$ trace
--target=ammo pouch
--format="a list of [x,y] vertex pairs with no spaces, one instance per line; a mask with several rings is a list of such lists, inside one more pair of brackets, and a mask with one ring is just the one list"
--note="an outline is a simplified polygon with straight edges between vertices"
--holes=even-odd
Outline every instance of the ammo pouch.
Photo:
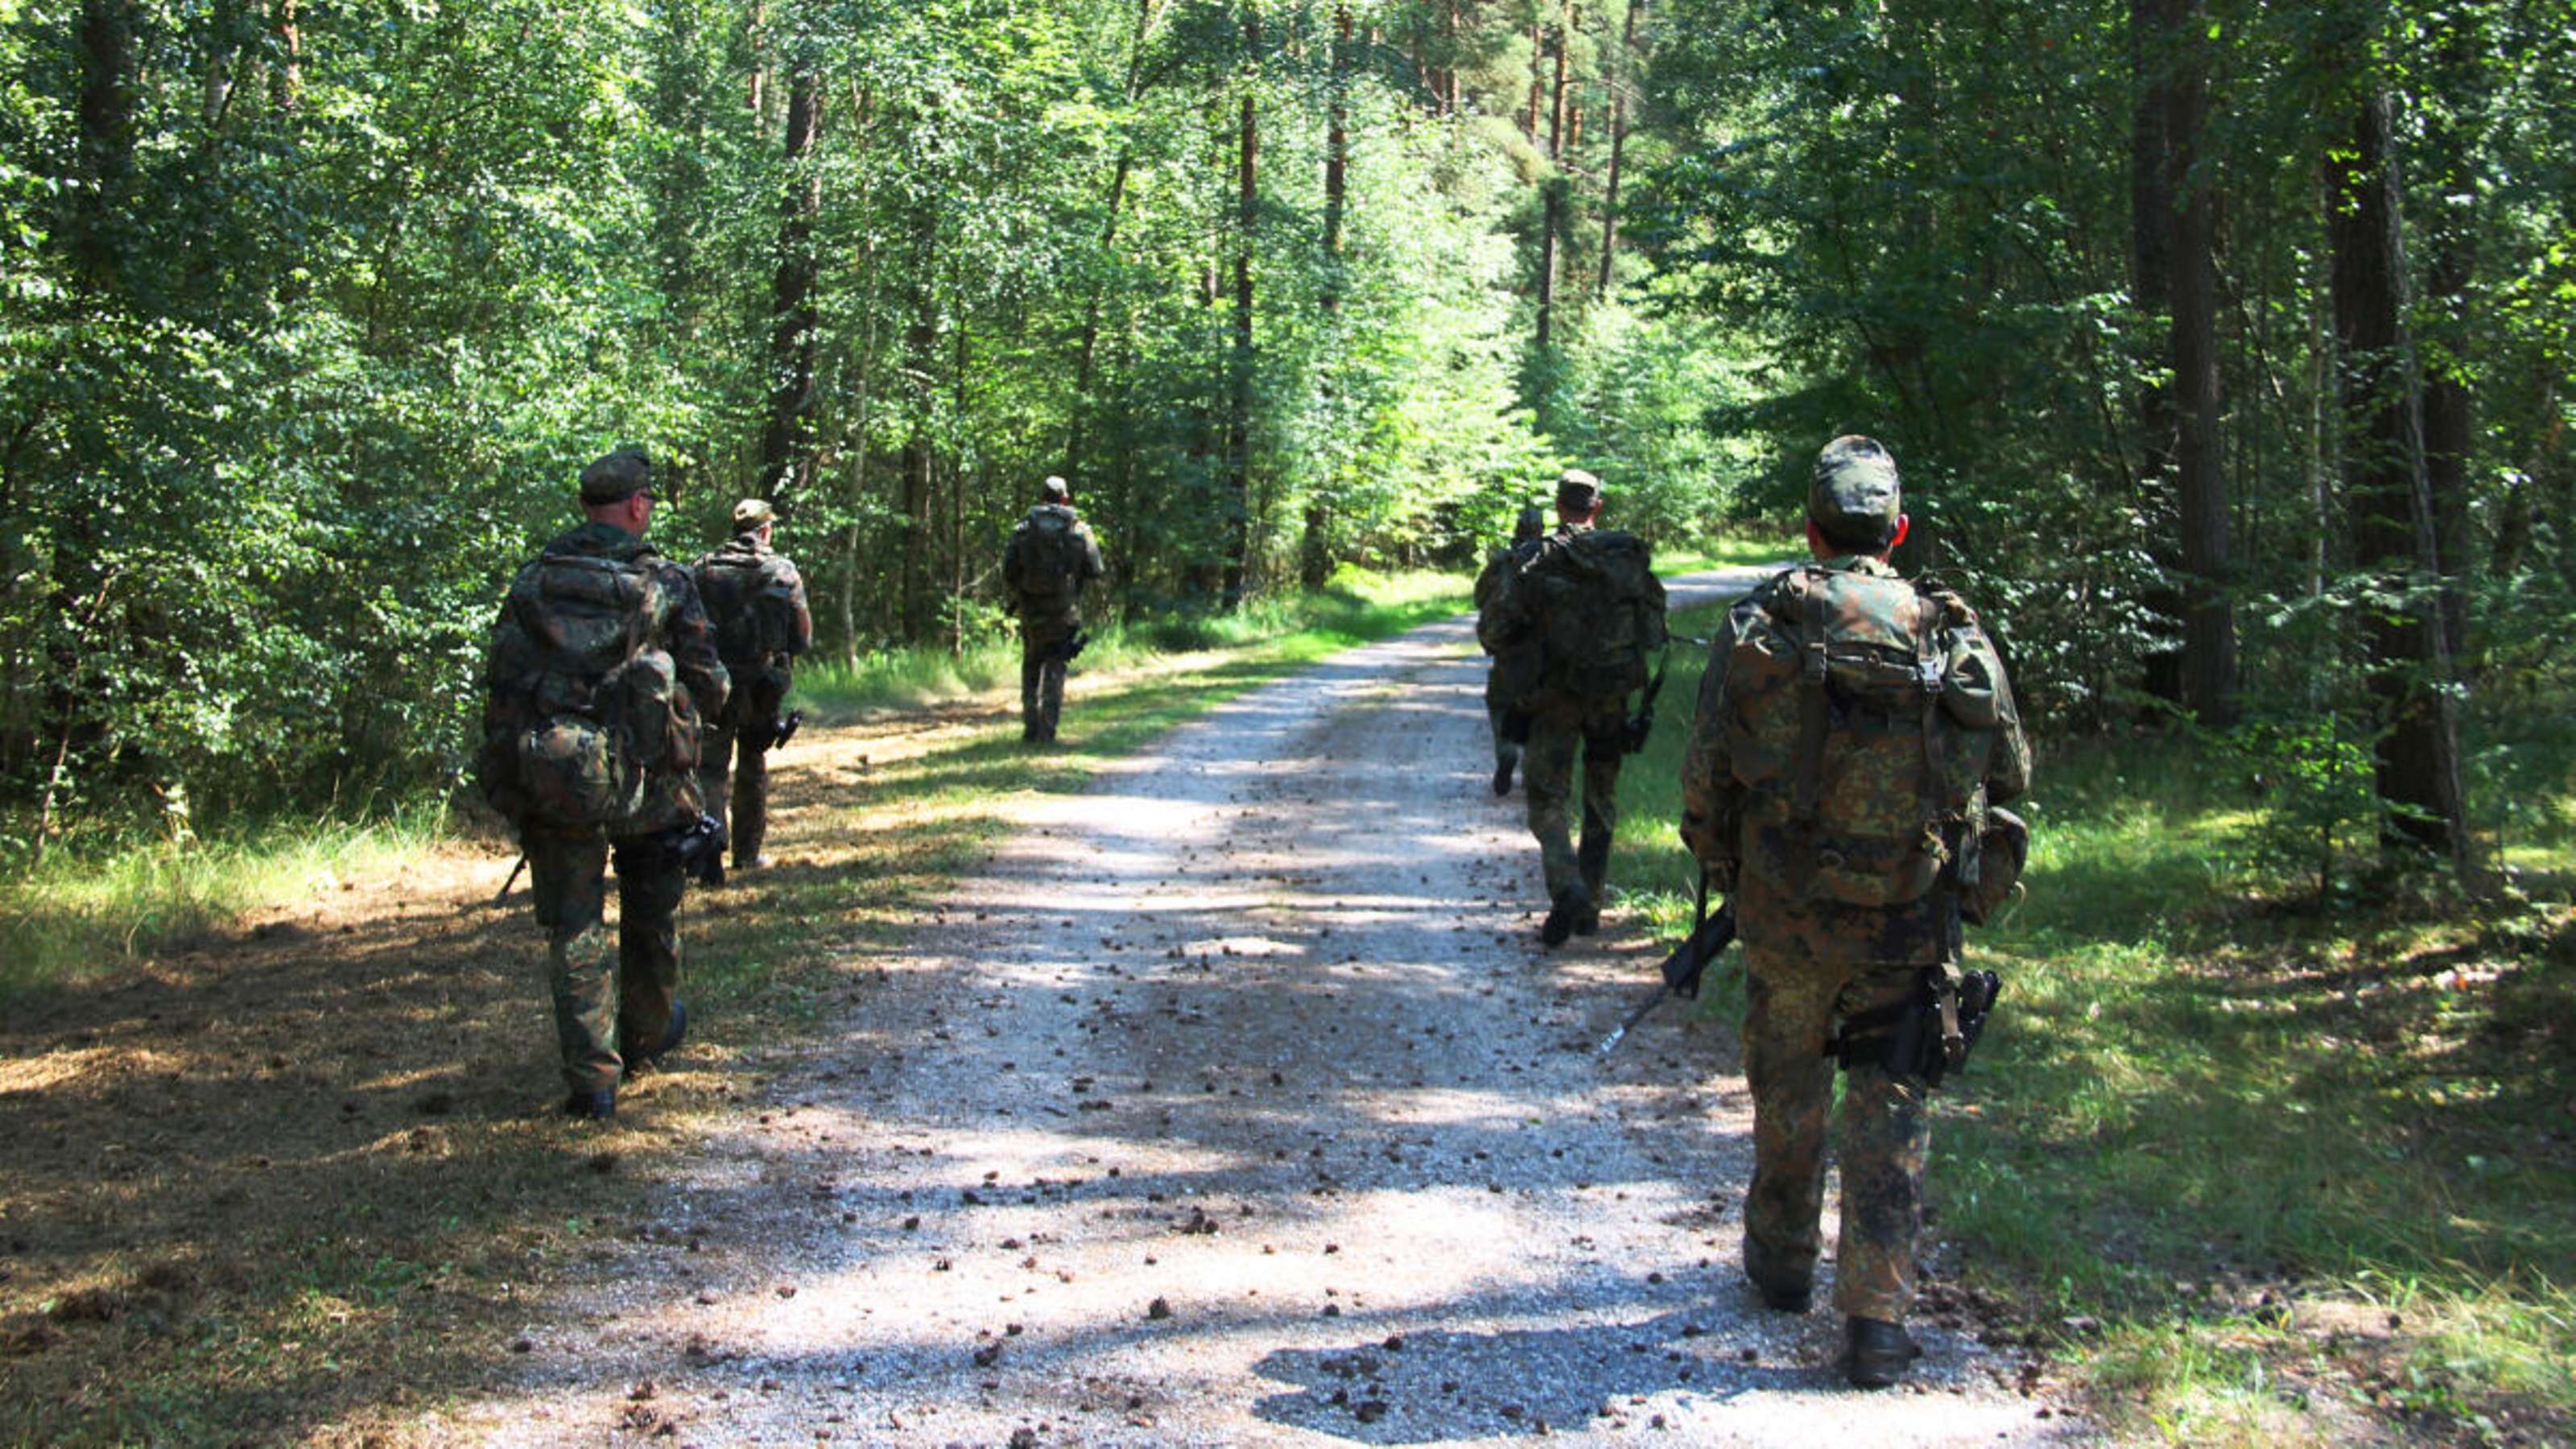
[[1938,1087],[1948,1072],[1962,1069],[1987,1023],[2000,991],[2000,979],[1992,970],[1967,972],[1953,984],[1943,967],[1925,967],[1920,976],[1914,1001],[1845,1019],[1836,1035],[1825,1043],[1824,1054],[1837,1059],[1846,1072],[1861,1064],[1876,1065],[1892,1076],[1917,1078],[1929,1089]]
[[2030,846],[2027,822],[2010,810],[1994,807],[1986,811],[1986,819],[1960,872],[1958,906],[1960,918],[1969,924],[1983,926],[1998,924],[2025,892],[2020,882]]

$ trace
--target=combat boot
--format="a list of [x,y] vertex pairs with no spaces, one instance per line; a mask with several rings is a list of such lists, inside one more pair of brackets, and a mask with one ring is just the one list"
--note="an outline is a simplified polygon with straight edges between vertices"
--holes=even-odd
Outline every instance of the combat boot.
[[675,999],[672,1008],[671,1022],[659,1045],[648,1052],[639,1053],[631,1052],[625,1053],[626,1060],[625,1075],[631,1077],[644,1067],[659,1068],[665,1055],[674,1050],[685,1041],[688,1017],[684,1003]]
[[1589,897],[1578,883],[1556,896],[1540,932],[1543,944],[1551,948],[1562,945],[1577,930],[1578,924],[1585,916],[1595,914]]
[[1588,831],[1578,850],[1577,862],[1585,898],[1584,908],[1573,924],[1573,934],[1587,936],[1597,933],[1600,917],[1600,902],[1606,894],[1605,876],[1610,843],[1606,836],[1596,836]]
[[1766,1307],[1779,1312],[1802,1314],[1809,1310],[1812,1300],[1812,1277],[1811,1273],[1792,1270],[1776,1262],[1748,1235],[1741,1246],[1744,1276],[1755,1287]]
[[1516,747],[1499,753],[1496,766],[1491,780],[1493,792],[1498,798],[1509,794],[1519,759],[1519,752]]
[[1921,1350],[1900,1325],[1853,1315],[1848,1321],[1848,1345],[1842,1365],[1847,1381],[1858,1387],[1879,1388],[1893,1385],[1902,1379]]
[[564,1106],[565,1115],[578,1119],[607,1120],[613,1118],[615,1113],[615,1093],[612,1088],[593,1091],[576,1091],[570,1094]]

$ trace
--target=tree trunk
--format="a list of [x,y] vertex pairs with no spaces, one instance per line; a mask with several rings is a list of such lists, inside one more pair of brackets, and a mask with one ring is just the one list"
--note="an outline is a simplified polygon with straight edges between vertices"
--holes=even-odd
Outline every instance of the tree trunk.
[[1528,37],[1531,48],[1529,86],[1524,118],[1524,134],[1534,146],[1538,144],[1540,107],[1543,89],[1543,66],[1544,50],[1542,25],[1534,19],[1529,28]]
[[131,84],[134,61],[133,17],[125,0],[84,0],[79,30],[81,88],[78,103],[78,166],[83,185],[74,193],[70,245],[74,274],[84,292],[111,292],[120,280],[122,247],[117,218],[128,183],[133,151],[133,103]]
[[2427,361],[2424,382],[2426,465],[2436,527],[2436,544],[2442,578],[2441,611],[2446,646],[2466,677],[2466,599],[2462,581],[2470,551],[2469,475],[2475,428],[2474,400],[2468,384],[2478,305],[2472,293],[2477,257],[2476,196],[2490,95],[2484,64],[2489,42],[2483,10],[2471,5],[2447,13],[2433,73],[2444,103],[2427,107],[2424,147],[2434,169],[2430,256],[2426,275]]
[[[1091,288],[1080,338],[1064,469],[1066,478],[1079,482],[1100,323],[1108,285],[1105,279]],[[1133,162],[1132,144],[1123,141],[1114,167],[1100,243],[1104,262],[1114,260],[1114,245]],[[1131,110],[1140,95],[1144,49],[1152,21],[1154,0],[1138,0],[1125,92]]]
[[1563,142],[1567,113],[1567,75],[1573,16],[1570,5],[1561,9],[1549,102],[1547,156],[1550,166],[1543,180],[1542,230],[1537,295],[1536,344],[1542,355],[1550,348],[1558,261],[1558,239],[1562,226],[1567,183],[1562,171]]
[[1348,53],[1353,26],[1350,8],[1346,3],[1335,6],[1335,37],[1332,48],[1325,174],[1325,203],[1323,223],[1323,263],[1325,274],[1320,303],[1326,312],[1338,312],[1346,194],[1348,147]]
[[2198,166],[2207,110],[2205,27],[2197,0],[2178,7],[2169,36],[2179,49],[2166,93],[2166,197],[2179,200],[2171,235],[2173,306],[2171,345],[2177,424],[2175,462],[2185,592],[2184,704],[2204,723],[2223,726],[2233,721],[2237,707],[2236,648],[2233,610],[2224,590],[2230,562],[2229,520],[2223,467],[2221,381],[2216,332],[2216,193],[2206,169]]
[[770,361],[772,384],[768,424],[764,433],[759,481],[762,496],[774,499],[794,498],[811,480],[817,317],[813,296],[817,267],[813,231],[821,200],[820,172],[814,152],[821,120],[820,81],[811,59],[798,59],[789,78],[784,157],[787,185],[782,207],[778,261],[773,291]]
[[905,368],[910,387],[911,414],[902,457],[902,511],[910,523],[902,547],[902,627],[907,641],[927,637],[927,559],[932,540],[931,495],[934,452],[931,428],[933,422],[938,311],[937,286],[938,214],[924,201],[915,212],[913,245],[914,315],[905,337]]
[[2355,511],[2354,539],[2361,561],[2378,572],[2382,589],[2405,602],[2373,608],[2368,625],[2370,681],[2384,731],[2375,745],[2377,791],[2384,805],[2382,844],[2437,852],[2466,865],[2468,841],[2450,664],[2430,583],[2438,576],[2431,502],[2425,474],[2420,397],[2410,368],[2404,324],[2406,275],[2389,97],[2374,76],[2366,79],[2349,149],[2327,160],[2332,208],[2328,225],[2348,493]]
[[[1254,376],[1254,281],[1252,265],[1258,218],[1257,162],[1258,136],[1254,86],[1258,77],[1248,69],[1240,102],[1237,233],[1234,272],[1234,312],[1230,375],[1222,596],[1225,609],[1237,609],[1244,597],[1250,518],[1249,458]],[[1260,22],[1258,5],[1246,6],[1243,27],[1247,65],[1260,54]]]
[[1630,0],[1623,26],[1621,45],[1611,69],[1611,136],[1603,214],[1603,239],[1595,298],[1607,300],[1613,283],[1618,235],[1619,203],[1626,124],[1626,100],[1630,83],[1639,13],[1645,8],[1646,0]]

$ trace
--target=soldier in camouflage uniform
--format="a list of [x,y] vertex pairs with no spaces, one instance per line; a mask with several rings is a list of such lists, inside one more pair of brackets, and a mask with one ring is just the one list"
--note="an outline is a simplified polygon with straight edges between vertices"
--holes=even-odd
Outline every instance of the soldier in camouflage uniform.
[[[1742,1269],[1769,1307],[1802,1313],[1810,1303],[1837,1055],[1846,1063],[1841,1129],[1842,1218],[1834,1303],[1847,1317],[1846,1376],[1863,1387],[1895,1383],[1916,1352],[1903,1327],[1912,1297],[1928,1131],[1926,1079],[1885,1064],[1881,1024],[1925,1011],[1926,969],[1957,962],[1960,859],[1989,810],[2025,790],[2031,761],[1998,652],[1958,596],[1931,589],[1836,588],[1835,575],[1902,582],[1887,558],[1906,531],[1894,461],[1873,439],[1845,436],[1823,449],[1810,484],[1809,539],[1816,564],[1783,571],[1738,604],[1713,648],[1683,769],[1683,834],[1712,885],[1731,896],[1745,953],[1744,1061],[1755,1105],[1756,1161],[1745,1214]],[[1893,679],[1936,671],[1943,686],[1911,693],[1912,707],[1874,715],[1824,684],[1829,651],[1815,629],[1846,639],[1843,612],[1862,600],[1913,623],[1890,630]],[[1816,823],[1875,812],[1920,833],[1911,850],[1876,858],[1840,835],[1820,843]],[[1897,739],[1893,747],[1833,740],[1847,730]],[[1829,776],[1808,759],[1842,761]]]
[[[1627,743],[1627,696],[1646,682],[1646,656],[1665,644],[1665,595],[1644,542],[1623,531],[1594,529],[1604,496],[1597,477],[1571,468],[1559,478],[1555,499],[1559,526],[1505,576],[1478,623],[1479,641],[1500,659],[1535,642],[1541,657],[1534,688],[1516,703],[1529,717],[1524,773],[1528,825],[1539,844],[1550,907],[1540,937],[1550,947],[1596,931],[1617,815],[1616,780]],[[1567,819],[1578,749],[1583,765],[1582,831],[1578,850]]]
[[735,870],[755,870],[770,864],[764,852],[767,786],[766,755],[781,737],[780,710],[791,687],[793,659],[812,647],[812,625],[807,594],[795,564],[771,547],[776,511],[767,499],[748,498],[734,505],[732,539],[697,561],[692,572],[733,686],[726,710],[711,715],[699,772],[701,794],[708,812],[725,811],[730,767],[730,842]]
[[1019,616],[1023,646],[1022,701],[1025,742],[1053,743],[1062,703],[1068,647],[1081,626],[1079,603],[1082,590],[1105,571],[1096,537],[1071,506],[1068,483],[1052,475],[1044,481],[1041,501],[1015,528],[1005,549],[1004,578],[1012,612]]
[[[1508,648],[1495,654],[1487,677],[1486,696],[1495,760],[1492,784],[1495,796],[1507,795],[1527,737],[1528,720],[1512,706],[1530,686],[1529,675],[1540,662],[1534,647]],[[1533,556],[1544,529],[1543,513],[1536,507],[1525,507],[1519,511],[1510,545],[1493,551],[1474,584],[1474,601],[1480,616],[1496,607],[1508,576]]]
[[[681,767],[668,785],[670,822],[612,837],[602,827],[553,824],[536,811],[515,810],[539,919],[547,932],[549,972],[569,1113],[579,1117],[609,1118],[621,1073],[658,1060],[685,1035],[686,1012],[676,995],[681,970],[676,919],[686,880],[661,834],[668,824],[698,815],[695,780]],[[551,541],[540,556],[522,569],[495,630],[485,672],[487,755],[529,724],[527,703],[557,660],[543,641],[547,624],[519,607],[550,558],[640,568],[647,580],[635,640],[639,648],[664,650],[679,687],[673,696],[674,748],[693,746],[699,710],[721,711],[729,692],[729,679],[688,570],[659,556],[642,540],[655,499],[649,462],[640,450],[613,451],[583,470],[579,497],[588,521]],[[621,920],[613,942],[604,925],[605,871],[613,852],[617,870]],[[486,794],[510,799],[487,770]]]

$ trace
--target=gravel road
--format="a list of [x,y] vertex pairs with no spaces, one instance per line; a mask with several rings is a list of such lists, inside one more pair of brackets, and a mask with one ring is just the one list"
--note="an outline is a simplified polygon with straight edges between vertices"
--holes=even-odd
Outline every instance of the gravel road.
[[[1591,1051],[1649,980],[1658,944],[1612,909],[1602,936],[1547,953],[1535,942],[1541,888],[1518,797],[1494,799],[1472,628],[1456,619],[1351,652],[1223,705],[1073,795],[1029,801],[1027,825],[903,952],[872,962],[864,1003],[660,1192],[652,1230],[607,1245],[594,1287],[531,1325],[511,1382],[434,1420],[440,1437],[519,1443],[585,1442],[661,1429],[683,1443],[1402,1444],[1535,1438],[1711,1444],[1982,1444],[2070,1439],[2081,1433],[2014,1355],[1929,1323],[1915,1379],[1887,1393],[1848,1391],[1833,1369],[1841,1325],[1824,1302],[1799,1319],[1764,1312],[1739,1279],[1735,1244],[1751,1122],[1730,1033],[1657,1016],[1605,1065]],[[1679,581],[1675,603],[1744,587],[1740,572]]]

